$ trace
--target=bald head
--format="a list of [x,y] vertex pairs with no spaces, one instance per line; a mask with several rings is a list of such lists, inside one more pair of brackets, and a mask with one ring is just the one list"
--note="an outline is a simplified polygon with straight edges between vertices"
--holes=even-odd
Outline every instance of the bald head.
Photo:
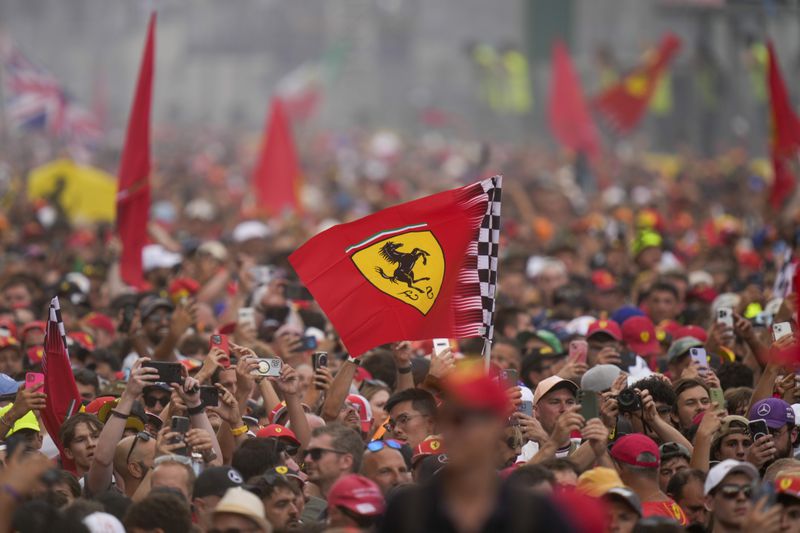
[[155,453],[155,439],[144,440],[140,437],[134,436],[130,436],[122,439],[116,446],[114,457],[114,468],[116,472],[123,476],[127,486],[132,481],[136,480],[140,481],[152,465]]
[[378,484],[385,496],[393,487],[411,482],[411,474],[400,451],[385,446],[381,451],[365,453],[362,461],[361,474]]

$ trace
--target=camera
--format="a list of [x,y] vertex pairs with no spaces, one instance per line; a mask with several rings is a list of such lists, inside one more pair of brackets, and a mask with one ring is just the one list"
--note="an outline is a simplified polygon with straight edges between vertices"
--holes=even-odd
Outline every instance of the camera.
[[630,388],[626,388],[621,391],[617,397],[618,408],[620,413],[632,413],[641,410],[643,406],[641,396],[638,390]]
[[282,367],[282,360],[277,358],[264,358],[262,359],[258,359],[258,367],[252,371],[252,374],[264,377],[276,377],[280,376]]

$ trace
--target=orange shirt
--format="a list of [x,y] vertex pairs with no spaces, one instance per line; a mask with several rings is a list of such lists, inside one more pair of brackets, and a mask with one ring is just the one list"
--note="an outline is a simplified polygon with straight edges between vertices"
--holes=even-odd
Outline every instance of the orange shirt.
[[688,519],[678,504],[671,499],[663,501],[659,501],[643,502],[642,507],[643,517],[658,516],[663,516],[675,520],[681,525],[685,526],[688,525]]

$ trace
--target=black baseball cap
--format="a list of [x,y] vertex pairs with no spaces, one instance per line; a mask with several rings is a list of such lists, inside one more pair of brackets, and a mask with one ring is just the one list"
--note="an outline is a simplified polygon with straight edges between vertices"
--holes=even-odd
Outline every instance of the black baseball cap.
[[154,312],[158,309],[166,308],[170,311],[174,311],[174,306],[168,299],[157,297],[152,297],[141,302],[141,316],[142,320],[146,319]]
[[244,480],[241,474],[235,469],[229,466],[220,466],[205,469],[197,478],[194,485],[193,498],[200,498],[208,496],[215,496],[222,497],[229,488],[242,486]]

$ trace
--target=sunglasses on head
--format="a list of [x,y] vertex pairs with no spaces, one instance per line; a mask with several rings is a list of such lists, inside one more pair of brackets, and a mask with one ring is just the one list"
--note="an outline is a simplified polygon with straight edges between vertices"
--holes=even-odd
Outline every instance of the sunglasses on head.
[[170,399],[169,395],[165,396],[159,395],[146,395],[143,397],[143,401],[146,407],[151,408],[155,407],[157,403],[165,407],[169,403]]
[[401,450],[403,445],[398,440],[390,439],[385,441],[381,440],[375,440],[368,443],[366,447],[367,451],[374,453],[382,450],[387,447],[393,449],[397,450]]
[[126,464],[130,463],[130,459],[137,443],[140,439],[144,442],[148,442],[153,437],[148,433],[143,431],[139,432],[135,435],[128,453],[126,457]]
[[734,499],[741,493],[747,498],[751,497],[753,490],[752,485],[723,484],[719,486],[716,492],[722,495],[726,499]]

